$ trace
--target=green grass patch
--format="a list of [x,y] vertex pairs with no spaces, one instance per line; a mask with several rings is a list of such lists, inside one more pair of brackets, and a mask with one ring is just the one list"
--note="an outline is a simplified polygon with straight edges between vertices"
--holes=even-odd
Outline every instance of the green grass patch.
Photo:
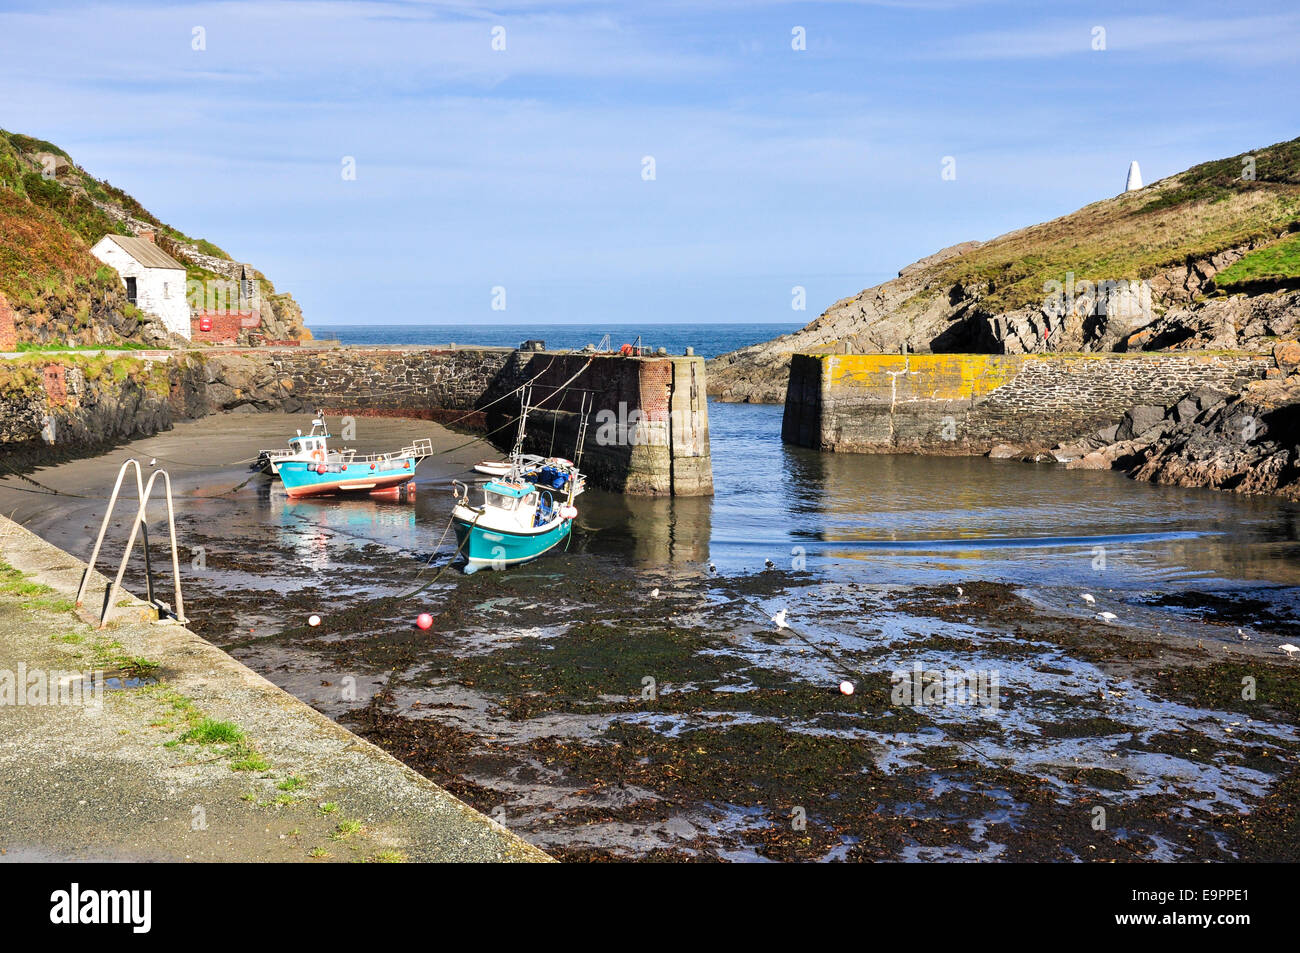
[[256,751],[246,750],[244,756],[231,762],[231,770],[242,772],[246,771],[259,772],[269,770],[271,763]]
[[39,583],[23,581],[14,581],[0,584],[0,592],[23,596],[34,596],[47,594],[55,591],[50,587]]
[[1250,253],[1216,275],[1213,282],[1217,288],[1228,290],[1238,287],[1272,283],[1288,283],[1300,280],[1300,232]]
[[127,675],[138,678],[151,678],[156,677],[161,668],[161,664],[142,657],[123,657],[119,663],[122,670]]
[[72,612],[76,607],[72,600],[61,599],[34,599],[20,603],[22,608],[33,611],[46,611],[59,613]]
[[276,786],[278,790],[285,791],[294,791],[304,786],[306,782],[299,777],[291,776],[279,782]]
[[111,345],[96,344],[92,345],[69,345],[62,343],[47,343],[19,342],[14,349],[19,352],[28,352],[43,353],[67,351],[84,352],[103,352],[107,350],[142,350],[149,349],[148,345],[138,342],[122,339]]
[[182,734],[179,741],[197,744],[236,744],[242,742],[245,736],[242,730],[232,723],[203,717],[194,727]]
[[363,828],[361,821],[351,820],[342,820],[336,827],[335,831],[330,835],[333,840],[344,840],[361,832]]

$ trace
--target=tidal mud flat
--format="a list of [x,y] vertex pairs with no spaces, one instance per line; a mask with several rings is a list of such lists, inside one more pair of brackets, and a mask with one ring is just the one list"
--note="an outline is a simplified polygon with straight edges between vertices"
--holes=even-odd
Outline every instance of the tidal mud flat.
[[[330,613],[319,630],[241,643],[233,652],[255,668],[294,677],[305,658],[315,659],[319,684],[295,686],[315,705],[555,856],[570,859],[753,860],[1294,860],[1300,843],[1297,813],[1300,699],[1294,667],[1232,644],[1235,638],[1144,636],[1094,619],[1046,613],[1008,585],[974,582],[955,588],[888,591],[771,574],[720,580],[663,576],[651,597],[645,581],[543,567],[458,580],[430,592],[422,607],[435,615],[431,633],[416,630],[402,604],[371,603]],[[898,704],[893,672],[911,673],[918,662],[924,670],[997,673],[997,708],[965,703]],[[763,620],[778,605],[787,608],[798,635]],[[339,696],[348,678],[356,679],[356,699]],[[1253,680],[1255,698],[1243,698],[1243,679]],[[852,679],[851,697],[837,686]]]
[[[1096,589],[1096,606],[1081,601],[1077,588],[964,578],[945,583],[881,584],[866,575],[786,568],[708,571],[708,544],[662,548],[655,536],[630,547],[607,520],[623,502],[588,493],[570,549],[508,572],[465,575],[443,567],[455,544],[444,536],[448,482],[485,453],[480,444],[422,465],[416,504],[333,501],[287,504],[278,488],[254,481],[230,495],[211,492],[244,478],[234,469],[180,477],[187,606],[195,630],[269,679],[392,754],[555,857],[590,860],[1294,860],[1299,852],[1300,665],[1276,650],[1300,631],[1288,603],[1228,592],[1154,586],[1139,596]],[[75,552],[103,503],[63,499],[59,511],[31,509],[43,533]],[[972,692],[900,701],[898,690],[916,672],[971,673]],[[383,421],[383,440],[431,428],[420,422]],[[257,417],[248,426],[272,430],[285,422]],[[428,632],[413,625],[419,611],[435,619]],[[33,477],[56,486],[58,468]],[[438,446],[456,447],[458,435],[441,434]],[[784,608],[786,629],[769,621]],[[1096,617],[1113,608],[1114,625]]]

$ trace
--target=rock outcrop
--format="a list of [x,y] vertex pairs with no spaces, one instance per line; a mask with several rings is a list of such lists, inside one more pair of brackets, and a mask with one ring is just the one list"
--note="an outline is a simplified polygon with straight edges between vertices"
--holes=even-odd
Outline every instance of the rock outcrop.
[[1251,494],[1270,494],[1300,500],[1300,343],[1292,340],[1278,343],[1274,349],[1276,372],[1232,395],[1206,388],[1198,389],[1166,408],[1134,407],[1118,426],[1055,450],[1056,458],[1071,468],[1123,470],[1135,479],[1184,486],[1213,488]]

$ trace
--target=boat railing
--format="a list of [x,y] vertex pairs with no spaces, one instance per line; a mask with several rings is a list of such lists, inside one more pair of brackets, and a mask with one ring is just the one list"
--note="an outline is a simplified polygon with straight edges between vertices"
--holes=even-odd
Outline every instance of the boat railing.
[[433,455],[433,448],[431,439],[420,439],[414,441],[409,445],[392,452],[361,455],[355,455],[355,451],[344,451],[345,453],[354,454],[344,462],[357,463],[374,463],[389,462],[411,458],[421,459]]

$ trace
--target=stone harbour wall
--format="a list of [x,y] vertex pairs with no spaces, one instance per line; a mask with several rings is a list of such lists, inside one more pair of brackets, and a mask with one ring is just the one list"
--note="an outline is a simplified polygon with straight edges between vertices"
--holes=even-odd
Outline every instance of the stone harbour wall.
[[495,457],[514,443],[520,384],[534,379],[527,451],[572,458],[584,394],[590,402],[583,468],[592,485],[637,495],[709,495],[712,484],[703,360],[691,357],[632,358],[571,352],[521,352],[506,348],[294,348],[145,351],[118,358],[64,356],[46,361],[31,358],[0,361],[0,460],[17,464],[17,448],[24,447],[23,462],[47,462],[67,451],[106,445],[171,428],[173,419],[196,418],[212,413],[309,412],[321,409],[331,416],[400,416],[451,423],[487,434],[482,456]]
[[588,425],[581,464],[593,485],[635,495],[711,496],[713,489],[704,361],[697,357],[663,357],[631,358],[605,354],[513,352],[485,398],[492,400],[505,397],[489,409],[487,425],[501,447],[513,444],[519,400],[503,396],[527,381],[533,381],[526,453],[572,458],[578,437],[584,395],[589,402]]
[[782,431],[785,442],[826,450],[850,452],[907,452],[937,454],[981,454],[998,444],[1045,449],[1114,424],[1134,405],[1168,405],[1204,385],[1228,394],[1237,394],[1249,382],[1263,378],[1273,362],[1268,355],[1251,353],[1186,352],[1182,353],[1141,353],[1055,354],[795,355],[792,359]]

